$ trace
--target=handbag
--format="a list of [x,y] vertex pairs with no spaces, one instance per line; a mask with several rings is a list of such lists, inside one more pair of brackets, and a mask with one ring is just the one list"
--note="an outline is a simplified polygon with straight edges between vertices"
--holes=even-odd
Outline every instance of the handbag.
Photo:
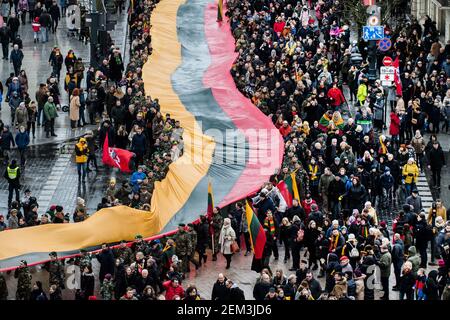
[[239,250],[239,246],[237,242],[235,241],[233,241],[230,246],[230,250],[232,253],[236,253],[239,252],[240,248]]

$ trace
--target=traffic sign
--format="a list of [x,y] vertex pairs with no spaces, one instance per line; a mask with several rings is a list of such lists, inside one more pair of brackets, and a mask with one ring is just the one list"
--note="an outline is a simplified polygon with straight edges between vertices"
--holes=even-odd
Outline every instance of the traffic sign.
[[391,40],[388,38],[382,38],[378,43],[378,49],[381,51],[387,51],[391,48],[392,44]]
[[390,86],[394,80],[395,68],[391,66],[386,66],[384,67],[380,67],[380,80],[381,80],[383,85],[388,86]]
[[388,67],[392,65],[392,61],[393,62],[391,57],[387,56],[385,56],[382,61],[384,66]]
[[367,20],[367,24],[370,26],[378,26],[380,21],[378,17],[378,16],[375,15],[371,15]]
[[368,41],[371,40],[382,40],[384,37],[384,27],[382,26],[363,26],[363,36],[364,40]]

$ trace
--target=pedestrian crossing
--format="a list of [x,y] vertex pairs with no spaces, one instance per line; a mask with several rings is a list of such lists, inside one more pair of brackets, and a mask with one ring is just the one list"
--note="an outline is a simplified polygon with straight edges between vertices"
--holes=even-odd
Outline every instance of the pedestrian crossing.
[[433,201],[433,196],[428,183],[425,173],[421,172],[419,176],[417,181],[416,186],[419,192],[419,196],[421,197],[422,205],[423,209],[424,209],[426,213],[430,207],[431,207],[434,200]]

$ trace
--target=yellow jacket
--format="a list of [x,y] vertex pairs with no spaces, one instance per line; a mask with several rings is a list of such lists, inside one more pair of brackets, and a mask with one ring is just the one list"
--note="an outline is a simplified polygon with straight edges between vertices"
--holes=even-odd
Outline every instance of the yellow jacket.
[[[441,208],[436,208],[436,219],[438,216],[442,217],[444,222],[446,221],[446,209],[443,205]],[[433,220],[432,213],[432,208],[433,207],[429,208],[427,220],[428,224],[431,225],[432,223],[432,218]]]
[[406,185],[407,184],[416,183],[419,175],[419,170],[418,166],[414,163],[412,164],[408,164],[404,165],[403,169],[402,174],[405,178],[404,177]]
[[366,98],[368,94],[367,89],[367,85],[365,83],[361,83],[358,88],[357,93],[357,98],[360,103],[363,104],[366,99]]
[[77,163],[86,163],[88,158],[88,148],[87,144],[84,144],[84,145],[80,142],[75,145],[75,154],[76,152],[75,161]]

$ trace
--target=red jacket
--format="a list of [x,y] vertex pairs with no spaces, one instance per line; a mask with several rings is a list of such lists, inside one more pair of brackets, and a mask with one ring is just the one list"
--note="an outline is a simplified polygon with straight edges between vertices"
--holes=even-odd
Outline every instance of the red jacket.
[[307,217],[308,217],[312,210],[311,211],[311,206],[314,204],[316,204],[316,202],[313,198],[311,201],[312,202],[308,204],[304,199],[301,203],[301,204],[305,212],[306,216]]
[[331,88],[328,92],[328,94],[327,94],[330,99],[332,99],[331,104],[331,105],[335,107],[341,105],[345,102],[345,98],[342,92],[339,88]]
[[283,21],[279,21],[281,22],[275,22],[274,25],[274,31],[277,32],[282,32],[284,29],[286,23]]
[[32,22],[32,26],[33,32],[39,32],[41,27],[39,20],[39,17],[35,17],[34,21]]
[[166,300],[173,300],[175,295],[177,295],[181,298],[185,297],[184,296],[184,290],[180,284],[178,287],[173,287],[172,282],[171,280],[164,282],[163,285],[166,291],[166,292],[165,296]]
[[281,126],[279,129],[280,133],[283,137],[283,138],[287,137],[290,133],[292,129],[291,130],[291,126],[286,126],[288,127]]
[[390,117],[391,122],[390,123],[389,134],[392,136],[398,135],[400,130],[400,120],[398,116],[395,112],[391,112]]

